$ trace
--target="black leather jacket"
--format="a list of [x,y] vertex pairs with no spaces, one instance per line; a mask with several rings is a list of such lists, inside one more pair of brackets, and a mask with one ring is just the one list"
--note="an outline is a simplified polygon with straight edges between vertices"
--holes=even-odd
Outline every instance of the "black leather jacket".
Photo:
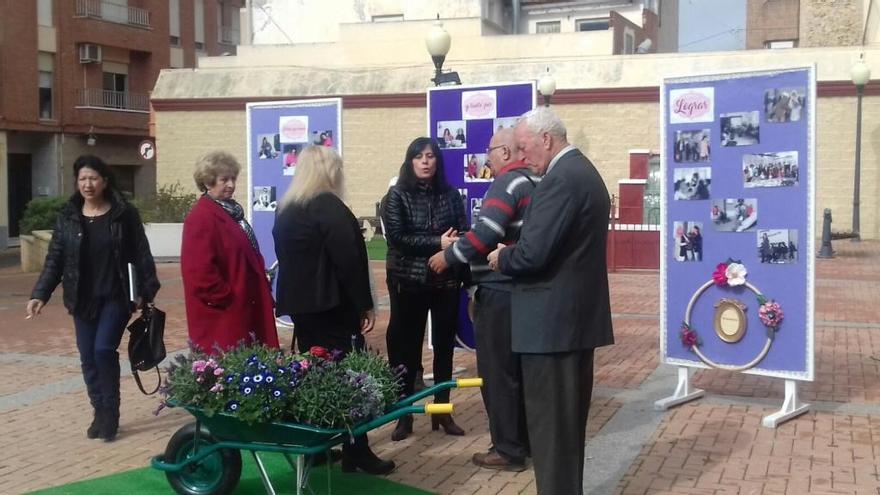
[[386,266],[389,285],[395,285],[407,288],[429,288],[456,287],[461,275],[452,269],[438,275],[432,272],[427,265],[427,261],[430,256],[441,250],[440,236],[451,227],[462,234],[467,230],[467,226],[464,207],[461,196],[454,187],[445,192],[436,192],[428,185],[421,184],[414,189],[407,189],[400,185],[393,186],[388,192],[383,202],[382,215],[388,248]]
[[[63,207],[57,219],[42,272],[33,290],[31,298],[47,302],[58,284],[62,283],[64,305],[71,314],[77,306],[80,271],[80,250],[83,233],[81,211],[84,200],[76,193]],[[154,262],[139,214],[137,209],[115,193],[111,198],[110,225],[113,247],[112,254],[120,287],[128,288],[128,272],[127,263],[135,265],[138,295],[146,302],[152,302],[160,286],[157,276]]]

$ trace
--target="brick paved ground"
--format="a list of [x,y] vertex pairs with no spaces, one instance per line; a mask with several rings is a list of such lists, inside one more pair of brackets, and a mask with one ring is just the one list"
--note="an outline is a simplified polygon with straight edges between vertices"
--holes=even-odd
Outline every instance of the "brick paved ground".
[[[774,430],[761,427],[761,417],[779,408],[783,384],[778,380],[710,370],[695,373],[695,385],[708,391],[705,399],[659,414],[644,405],[670,393],[674,384],[667,366],[658,366],[658,273],[649,271],[615,273],[610,276],[617,345],[597,351],[596,388],[588,430],[594,441],[614,439],[649,425],[617,472],[600,469],[600,457],[617,453],[609,451],[587,457],[587,478],[599,493],[799,494],[804,493],[880,494],[877,464],[880,460],[880,379],[880,243],[836,242],[837,259],[817,261],[816,382],[802,386],[802,398],[814,405],[813,411]],[[71,321],[61,306],[59,292],[38,319],[25,321],[23,306],[36,277],[0,262],[0,482],[0,493],[17,493],[145,466],[150,456],[162,451],[170,435],[190,418],[180,411],[166,411],[156,418],[151,414],[158,401],[141,395],[130,376],[123,378],[122,422],[119,440],[110,444],[85,439],[83,431],[90,418],[78,366]],[[489,447],[485,416],[477,390],[453,391],[457,420],[469,433],[463,438],[430,431],[428,419],[417,417],[414,436],[402,442],[390,442],[390,424],[370,435],[376,451],[399,462],[391,479],[445,494],[535,494],[533,472],[500,473],[478,469],[468,462],[472,453]],[[156,304],[168,312],[168,349],[184,349],[187,343],[178,264],[163,264],[158,268],[164,285]],[[367,343],[384,352],[384,330],[387,324],[387,299],[382,262],[372,264],[380,289],[380,317]],[[456,352],[456,365],[473,374],[476,367],[472,353]],[[282,342],[290,342],[290,332],[282,330]],[[625,443],[614,443],[611,450],[626,449]],[[429,351],[425,352],[425,367],[430,370]]]

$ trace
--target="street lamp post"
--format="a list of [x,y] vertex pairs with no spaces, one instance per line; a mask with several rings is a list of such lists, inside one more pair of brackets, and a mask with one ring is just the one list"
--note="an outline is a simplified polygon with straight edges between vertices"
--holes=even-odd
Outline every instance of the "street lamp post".
[[549,107],[552,96],[555,92],[556,88],[556,82],[549,70],[549,66],[546,73],[538,80],[538,89],[542,95],[544,100],[544,106]]
[[442,67],[451,45],[451,37],[448,32],[444,29],[438,14],[437,19],[431,29],[430,29],[426,38],[426,46],[428,51],[431,56],[435,66],[435,76],[432,80],[437,87],[443,82],[442,73]]
[[860,168],[861,144],[862,103],[864,88],[870,79],[870,69],[861,59],[851,68],[851,78],[856,87],[857,99],[856,134],[853,206],[852,229],[853,233],[852,242],[860,242]]

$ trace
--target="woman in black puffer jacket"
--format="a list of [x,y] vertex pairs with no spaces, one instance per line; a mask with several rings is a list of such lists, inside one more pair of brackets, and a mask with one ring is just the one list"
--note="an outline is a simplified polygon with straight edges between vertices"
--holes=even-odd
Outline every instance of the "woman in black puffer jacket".
[[77,346],[80,354],[82,371],[89,398],[94,408],[94,420],[87,430],[87,437],[110,441],[116,438],[119,420],[120,386],[120,367],[117,349],[132,311],[128,295],[128,263],[135,267],[139,304],[152,302],[160,286],[147,239],[137,209],[126,201],[117,190],[109,167],[97,156],[83,155],[74,162],[74,176],[78,190],[63,207],[58,217],[43,268],[27,306],[27,317],[31,318],[39,314],[60,282],[64,288],[63,302],[66,309],[73,315]]
[[[390,320],[386,336],[389,359],[393,367],[402,364],[406,367],[403,394],[413,395],[416,371],[419,367],[427,314],[430,309],[432,317],[433,370],[435,383],[451,380],[454,339],[456,332],[460,292],[460,282],[453,270],[437,274],[428,269],[427,261],[430,256],[452,244],[467,227],[464,207],[459,192],[446,182],[441,152],[433,140],[424,137],[415,139],[409,146],[396,185],[390,189],[384,201],[382,216],[388,248],[386,266],[391,308]],[[432,430],[441,426],[448,435],[463,435],[464,431],[447,415],[434,415],[432,419]],[[404,439],[412,432],[413,416],[404,416],[398,422],[392,436],[395,441]],[[436,394],[435,400],[439,403],[449,402],[449,390]]]

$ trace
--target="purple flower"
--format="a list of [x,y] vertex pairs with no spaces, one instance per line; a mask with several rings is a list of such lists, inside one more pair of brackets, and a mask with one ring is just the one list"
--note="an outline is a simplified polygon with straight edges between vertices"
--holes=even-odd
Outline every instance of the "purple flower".
[[274,376],[270,374],[266,374],[264,378],[264,380],[266,384],[270,384],[274,382],[275,381],[275,377]]
[[262,381],[263,383],[264,378],[263,374],[255,374],[252,379],[255,384],[260,384]]
[[241,379],[241,383],[243,384],[247,384],[251,382],[252,378],[250,375],[242,375]]
[[234,400],[231,400],[225,405],[225,409],[230,412],[235,412],[239,407],[239,402]]
[[272,396],[276,399],[277,399],[283,396],[283,391],[280,389],[276,388],[272,390]]
[[253,391],[253,387],[252,387],[248,385],[245,385],[240,388],[240,392],[245,396],[250,395]]
[[235,379],[235,375],[234,374],[230,374],[229,376],[228,374],[225,378],[226,383],[228,384],[232,383]]

